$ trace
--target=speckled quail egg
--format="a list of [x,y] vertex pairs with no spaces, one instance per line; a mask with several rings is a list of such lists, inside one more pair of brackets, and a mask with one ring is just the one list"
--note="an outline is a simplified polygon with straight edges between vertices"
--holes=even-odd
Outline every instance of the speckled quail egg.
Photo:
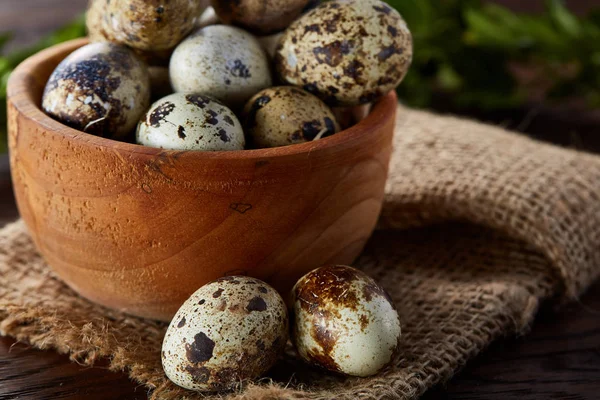
[[400,84],[407,72],[412,60],[412,36],[405,22],[398,12],[382,1],[376,0],[335,0],[321,4],[292,24],[286,31],[279,45],[276,56],[276,68],[283,81],[301,87],[318,96],[331,106],[350,106],[372,102],[383,96]]
[[302,359],[313,365],[346,375],[363,377],[374,375],[391,362],[397,350],[401,331],[399,317],[391,300],[384,290],[372,279],[362,272],[348,266],[327,266],[312,271],[299,280],[293,290],[293,341]]
[[288,319],[286,306],[280,295],[272,288],[260,280],[241,276],[233,276],[220,279],[204,286],[192,295],[179,309],[166,332],[162,348],[162,362],[164,370],[170,380],[176,384],[188,389],[202,391],[217,391],[233,389],[243,381],[259,377],[270,369],[282,353],[288,338]]
[[268,58],[258,41],[250,34],[238,28],[222,25],[213,25],[201,29],[182,42],[175,50],[170,63],[170,76],[175,91],[179,92],[208,94],[222,101],[231,108],[236,109],[243,106],[247,100],[260,90],[272,86],[272,80]]
[[223,23],[237,25],[254,33],[262,35],[273,33],[284,29],[291,23],[300,16],[305,8],[312,1],[308,0],[234,0],[211,0],[211,3]]
[[253,97],[246,105],[242,118],[246,134],[254,146],[260,148],[284,146],[312,141],[335,134],[340,129],[335,117],[330,108],[318,98],[298,88],[288,86],[286,87],[276,87],[263,90]]
[[206,6],[202,1],[180,0],[138,0],[118,1],[94,0],[99,1],[99,5],[90,4],[90,9],[96,12],[99,16],[94,18],[95,22],[88,23],[88,29],[95,35],[97,30],[101,30],[103,35],[111,41],[129,46],[140,50],[153,51],[172,49],[195,28],[200,17]]
[[88,37],[91,42],[101,42],[110,41],[103,29],[104,13],[106,2],[105,0],[89,0],[88,6],[85,17],[86,17],[86,26]]
[[150,86],[147,66],[132,52],[127,48],[119,45],[107,43],[96,43],[87,45],[75,51],[59,64],[48,80],[43,96],[42,107],[47,114],[71,127],[100,136],[119,139],[131,133],[139,120],[150,104]]
[[221,23],[213,7],[209,5],[206,9],[201,16],[197,24],[197,28],[204,28],[204,27],[213,25]]
[[[103,20],[104,22],[106,0],[91,0],[86,13],[86,22],[88,37],[91,42],[117,42],[110,32],[105,30],[103,26]],[[168,63],[173,50],[173,48],[161,50],[144,50],[130,47],[141,59],[149,65],[166,66]]]
[[137,143],[146,146],[174,150],[228,151],[243,150],[245,145],[244,133],[240,122],[231,110],[215,99],[204,95],[194,94],[175,93],[155,102],[138,125],[136,136]]

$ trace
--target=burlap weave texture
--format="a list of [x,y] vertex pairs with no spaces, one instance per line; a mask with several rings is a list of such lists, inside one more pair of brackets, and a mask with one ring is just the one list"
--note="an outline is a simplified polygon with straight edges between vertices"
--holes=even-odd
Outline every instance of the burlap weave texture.
[[[384,208],[379,228],[357,265],[385,285],[397,305],[403,325],[402,351],[392,366],[376,377],[365,379],[334,377],[299,364],[291,349],[267,378],[227,397],[239,399],[414,399],[435,384],[449,378],[464,364],[496,338],[527,330],[541,301],[549,299],[573,299],[582,293],[600,274],[600,159],[594,156],[545,145],[488,125],[401,108],[399,112],[394,151]],[[160,350],[165,325],[131,317],[99,307],[79,297],[57,279],[37,253],[21,221],[0,230],[0,332],[42,348],[67,353],[80,363],[91,364],[104,356],[111,360],[111,369],[127,371],[131,377],[148,386],[154,399],[198,398],[195,394],[179,389],[167,381],[160,366]]]

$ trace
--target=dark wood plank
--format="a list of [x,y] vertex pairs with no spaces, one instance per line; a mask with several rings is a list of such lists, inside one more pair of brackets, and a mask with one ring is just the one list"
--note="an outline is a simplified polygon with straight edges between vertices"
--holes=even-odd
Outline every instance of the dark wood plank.
[[537,318],[530,334],[517,339],[508,339],[495,344],[487,351],[468,364],[466,369],[445,386],[441,386],[430,391],[424,400],[445,399],[473,399],[504,400],[508,398],[518,398],[522,400],[551,399],[566,399],[579,400],[600,398],[600,281],[590,289],[580,302],[567,305],[559,311],[546,309]]
[[83,399],[90,400],[123,399],[139,400],[148,398],[146,387],[133,384],[127,377],[107,371],[105,364],[94,368],[85,368],[52,351],[41,351],[32,349],[24,344],[17,344],[10,338],[0,337],[0,399],[11,399],[16,398],[26,400],[53,399]]

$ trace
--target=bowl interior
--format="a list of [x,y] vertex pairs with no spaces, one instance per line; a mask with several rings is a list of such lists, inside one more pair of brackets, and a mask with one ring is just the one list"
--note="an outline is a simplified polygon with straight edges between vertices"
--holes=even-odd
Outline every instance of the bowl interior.
[[358,123],[334,135],[312,142],[268,149],[250,149],[241,151],[215,152],[165,150],[99,137],[68,127],[46,115],[41,109],[41,101],[46,83],[52,73],[59,63],[72,52],[88,43],[88,39],[76,39],[43,51],[27,60],[17,68],[11,77],[8,87],[8,96],[16,100],[12,103],[18,110],[34,119],[45,129],[57,132],[73,139],[87,142],[92,145],[110,148],[117,148],[128,152],[149,155],[161,155],[189,153],[199,158],[242,159],[260,159],[291,156],[304,153],[326,151],[330,148],[346,144],[365,135],[380,126],[385,116],[390,114],[390,108],[395,109],[397,100],[395,92],[391,92],[374,104],[369,113]]

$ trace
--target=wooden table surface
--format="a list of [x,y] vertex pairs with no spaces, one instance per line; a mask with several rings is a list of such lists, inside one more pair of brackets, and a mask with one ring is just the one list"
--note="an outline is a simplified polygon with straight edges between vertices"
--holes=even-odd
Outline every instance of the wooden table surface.
[[[508,338],[492,345],[490,349],[475,359],[458,375],[444,386],[433,389],[424,397],[428,400],[439,399],[498,399],[517,398],[521,400],[536,399],[600,399],[600,282],[579,301],[556,312],[545,308],[539,315],[529,335],[519,338]],[[91,368],[82,367],[51,351],[39,351],[22,344],[15,344],[11,338],[0,338],[0,399],[147,399],[146,389],[130,381],[125,375],[112,373],[101,365]],[[86,0],[0,0],[0,31],[11,30],[16,32],[16,42],[13,46],[34,41],[40,36],[78,14],[85,6]],[[563,144],[572,144],[572,131],[580,129],[591,138],[586,142],[579,139],[573,142],[589,149],[600,150],[600,141],[596,137],[600,125],[576,127],[564,121],[556,121],[556,116],[540,117],[528,127],[531,132],[552,130],[550,137]],[[8,172],[8,161],[0,155],[0,226],[17,218]],[[572,1],[568,4],[578,7],[589,7],[591,3],[600,5],[600,1]],[[518,122],[523,115],[514,115],[495,117]],[[502,0],[503,3],[520,4],[519,0]],[[526,2],[529,8],[536,2]]]

